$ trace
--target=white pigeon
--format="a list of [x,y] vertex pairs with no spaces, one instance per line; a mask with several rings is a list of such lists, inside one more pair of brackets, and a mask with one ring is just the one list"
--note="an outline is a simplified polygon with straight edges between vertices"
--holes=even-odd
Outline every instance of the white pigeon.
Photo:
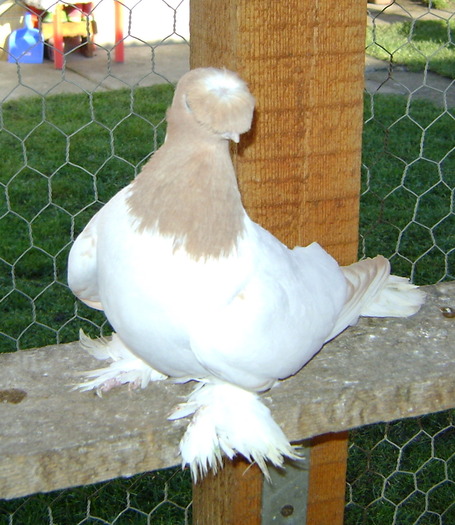
[[291,250],[249,218],[243,207],[229,150],[229,139],[238,142],[240,135],[250,129],[255,102],[244,81],[231,71],[200,67],[182,76],[166,117],[168,125],[165,143],[151,158],[136,179],[118,193],[94,216],[73,245],[69,258],[69,286],[78,298],[88,305],[104,311],[115,331],[112,339],[94,341],[82,335],[81,344],[96,357],[113,361],[108,367],[90,372],[88,381],[78,386],[83,390],[95,389],[99,392],[123,383],[144,387],[151,381],[169,378],[179,382],[194,380],[198,384],[186,403],[180,405],[170,419],[193,416],[179,445],[183,464],[189,464],[194,478],[220,466],[223,454],[231,458],[238,453],[257,463],[267,476],[267,461],[281,467],[285,457],[295,458],[294,449],[257,394],[271,388],[277,381],[296,374],[326,342],[357,321],[359,316],[408,316],[417,312],[423,300],[423,293],[403,278],[391,276],[389,263],[382,255],[343,268],[316,243]]

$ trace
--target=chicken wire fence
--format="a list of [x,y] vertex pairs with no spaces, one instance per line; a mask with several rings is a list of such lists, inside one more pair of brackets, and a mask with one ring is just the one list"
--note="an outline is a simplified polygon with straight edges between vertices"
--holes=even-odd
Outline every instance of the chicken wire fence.
[[[164,113],[172,98],[173,84],[188,67],[188,0],[123,0],[126,64],[115,63],[113,1],[101,0],[66,8],[63,15],[69,24],[74,19],[97,31],[93,44],[91,36],[66,38],[63,70],[55,70],[52,65],[55,51],[52,37],[44,43],[46,58],[42,64],[8,63],[7,33],[20,25],[27,6],[34,12],[36,26],[52,22],[54,1],[1,1],[0,6],[0,72],[0,159],[0,196],[0,351],[5,352],[76,340],[80,326],[93,335],[110,332],[104,317],[75,301],[66,284],[66,261],[71,242],[101,205],[134,177],[165,136]],[[403,0],[386,6],[368,4],[367,56],[361,206],[360,257],[382,253],[390,258],[395,274],[410,275],[417,285],[455,279],[455,218],[452,200],[455,183],[454,121],[455,93],[454,4],[435,5]],[[346,495],[346,524],[455,524],[455,445],[454,410],[418,418],[365,427],[351,432]],[[186,471],[169,469],[99,484],[0,502],[0,524],[108,524],[191,523],[191,482]],[[123,72],[129,61],[136,66]]]

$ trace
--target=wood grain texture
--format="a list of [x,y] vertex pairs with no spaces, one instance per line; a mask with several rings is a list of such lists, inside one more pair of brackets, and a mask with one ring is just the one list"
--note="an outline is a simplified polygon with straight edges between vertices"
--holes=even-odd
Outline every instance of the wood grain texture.
[[306,525],[342,524],[344,515],[347,459],[348,453],[348,432],[323,434],[311,440],[311,449],[308,498],[307,503],[307,514]]
[[[0,355],[0,496],[7,498],[95,482],[179,464],[178,443],[187,424],[187,420],[167,421],[167,417],[194,385],[179,385],[164,381],[153,384],[144,390],[129,391],[127,387],[115,389],[101,398],[91,393],[74,392],[70,389],[81,379],[81,371],[100,367],[100,363],[85,353],[76,343]],[[424,288],[428,295],[427,303],[417,315],[409,319],[364,319],[329,343],[298,374],[261,396],[290,440],[296,441],[326,433],[337,432],[372,423],[425,414],[455,407],[455,363],[453,345],[455,338],[455,320],[443,316],[438,307],[455,306],[455,281]]]
[[251,217],[269,230],[289,246],[304,245],[316,240],[343,264],[353,262],[357,253],[358,227],[358,209],[363,98],[365,11],[362,4],[343,1],[335,9],[329,0],[314,2],[276,2],[256,0],[192,0],[190,21],[191,41],[191,67],[211,66],[233,68],[247,81],[257,101],[253,130],[243,138],[235,155],[238,178],[245,206]]
[[223,470],[216,475],[211,474],[193,486],[193,520],[195,525],[203,525],[207,524],[214,525],[261,525],[260,511],[261,507],[262,476],[258,467],[249,463],[241,457],[237,457],[232,461],[226,461]]

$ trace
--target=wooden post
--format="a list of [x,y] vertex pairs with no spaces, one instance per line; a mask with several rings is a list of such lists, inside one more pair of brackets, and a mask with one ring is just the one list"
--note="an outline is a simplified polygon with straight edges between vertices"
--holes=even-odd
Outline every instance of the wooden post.
[[322,435],[311,440],[309,488],[307,499],[307,512],[306,525],[322,525],[327,524],[342,525],[343,521],[345,502],[346,470],[348,451],[348,431]]
[[216,475],[210,473],[196,485],[193,491],[193,525],[261,525],[261,511],[262,477],[258,466],[249,464],[242,457],[237,457],[232,461],[226,460],[223,470]]
[[[276,2],[272,0],[191,0],[190,17],[191,51],[190,59],[191,67],[212,66],[235,70],[247,81],[257,103],[253,129],[241,142],[233,155],[245,206],[252,219],[258,222],[290,247],[317,241],[342,264],[352,263],[357,257],[362,115],[363,110],[364,55],[366,16],[364,3],[341,0],[334,5],[330,0]],[[342,524],[344,503],[344,482],[336,484],[337,495],[323,499],[321,485],[326,479],[326,467],[319,467],[326,450],[339,459],[332,464],[332,478],[337,479],[344,475],[347,444],[346,434],[317,438],[312,451],[307,524]],[[196,521],[197,525],[230,523],[228,515],[220,522],[205,513],[209,507],[201,502],[213,496],[209,481],[194,487]],[[311,510],[311,503],[325,499],[326,514],[318,519]],[[230,479],[232,491],[239,492],[238,482],[227,466],[219,475]]]

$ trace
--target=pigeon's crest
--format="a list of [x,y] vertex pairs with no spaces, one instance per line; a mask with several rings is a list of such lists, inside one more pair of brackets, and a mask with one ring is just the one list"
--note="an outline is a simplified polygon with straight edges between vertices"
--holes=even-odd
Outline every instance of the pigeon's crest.
[[183,86],[186,105],[194,116],[198,123],[216,133],[223,135],[227,138],[244,133],[250,129],[253,116],[255,101],[246,84],[239,76],[230,71],[211,68],[198,68],[189,73]]

